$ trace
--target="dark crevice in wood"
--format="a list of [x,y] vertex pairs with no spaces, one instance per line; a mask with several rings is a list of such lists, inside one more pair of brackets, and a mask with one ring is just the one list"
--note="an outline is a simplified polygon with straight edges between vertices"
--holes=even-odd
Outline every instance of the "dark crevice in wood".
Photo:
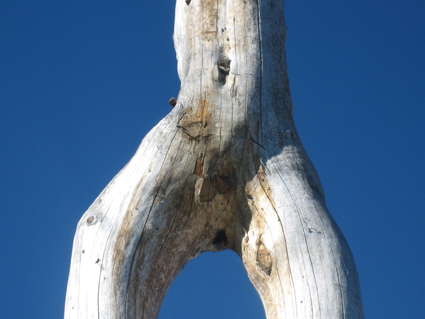
[[225,230],[219,230],[216,235],[212,243],[214,246],[225,247],[227,244],[227,236]]

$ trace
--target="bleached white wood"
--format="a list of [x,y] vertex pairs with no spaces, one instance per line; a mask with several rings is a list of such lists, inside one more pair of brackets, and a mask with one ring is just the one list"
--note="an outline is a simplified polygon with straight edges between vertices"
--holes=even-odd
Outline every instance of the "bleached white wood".
[[301,143],[293,122],[284,46],[286,35],[282,0],[177,0],[174,38],[181,87],[176,106],[143,140],[135,155],[110,183],[85,213],[78,224],[74,241],[65,308],[65,319],[112,318],[156,318],[168,287],[188,261],[203,252],[231,249],[240,255],[248,275],[261,297],[268,318],[301,318],[346,319],[363,318],[359,284],[353,258],[347,243],[327,210],[323,190],[316,172]]

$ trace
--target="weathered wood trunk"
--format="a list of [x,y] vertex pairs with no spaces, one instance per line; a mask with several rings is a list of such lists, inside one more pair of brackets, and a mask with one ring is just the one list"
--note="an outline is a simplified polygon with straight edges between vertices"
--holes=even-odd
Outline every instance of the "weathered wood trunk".
[[363,318],[359,284],[353,257],[343,236],[327,210],[321,183],[302,145],[293,122],[284,46],[286,34],[282,0],[177,0],[174,38],[181,88],[175,107],[143,140],[134,157],[103,191],[80,220],[75,236],[66,301],[65,319],[106,318],[156,318],[167,289],[186,263],[203,252],[231,249],[239,254],[249,277],[262,299],[268,318]]

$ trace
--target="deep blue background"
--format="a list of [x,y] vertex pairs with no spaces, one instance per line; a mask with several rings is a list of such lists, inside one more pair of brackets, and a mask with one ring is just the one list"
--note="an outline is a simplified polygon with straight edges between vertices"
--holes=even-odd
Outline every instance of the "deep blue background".
[[[142,1],[130,0],[125,1],[1,0],[0,5],[0,262],[0,318],[62,318],[74,229],[81,215],[117,172],[127,163],[145,134],[171,110],[167,99],[178,94],[179,86],[172,37],[175,2],[171,0]],[[295,120],[304,144],[321,177],[330,210],[348,240],[355,257],[360,277],[366,318],[424,318],[425,220],[424,216],[425,98],[425,2],[421,0],[372,0],[320,1],[286,0],[286,13],[288,30],[287,53]],[[204,254],[190,262],[173,284],[161,310],[160,318],[264,318],[262,306],[234,252]]]

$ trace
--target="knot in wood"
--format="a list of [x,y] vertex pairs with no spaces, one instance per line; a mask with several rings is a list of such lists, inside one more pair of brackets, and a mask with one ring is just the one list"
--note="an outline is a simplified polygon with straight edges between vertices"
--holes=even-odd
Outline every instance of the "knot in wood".
[[231,187],[229,183],[230,182],[228,177],[226,176],[220,176],[216,170],[211,177],[212,184],[215,189],[216,189],[218,193],[223,194],[227,193],[230,189]]
[[218,62],[217,64],[219,69],[222,74],[227,75],[229,74],[230,70],[230,66],[231,60],[227,57],[221,57]]
[[168,104],[172,106],[174,109],[175,105],[176,107],[177,101],[173,96],[168,102]]
[[89,226],[93,225],[97,223],[97,217],[93,215],[89,217],[88,217],[86,221],[88,226]]
[[262,271],[268,276],[270,276],[272,269],[272,260],[269,252],[266,248],[262,242],[258,248],[257,255],[257,261],[256,259],[257,264]]

